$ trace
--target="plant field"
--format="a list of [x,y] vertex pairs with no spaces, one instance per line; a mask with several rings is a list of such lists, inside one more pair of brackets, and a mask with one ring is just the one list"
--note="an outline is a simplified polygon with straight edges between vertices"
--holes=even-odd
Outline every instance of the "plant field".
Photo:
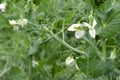
[[120,80],[120,0],[0,0],[0,80]]

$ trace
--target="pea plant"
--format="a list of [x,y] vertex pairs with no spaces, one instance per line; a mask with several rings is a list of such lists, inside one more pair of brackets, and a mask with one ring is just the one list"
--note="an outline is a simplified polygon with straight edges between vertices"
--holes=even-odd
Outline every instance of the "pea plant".
[[0,80],[120,80],[120,58],[119,60],[120,54],[120,8],[119,10],[120,4],[120,0],[1,0],[0,3]]

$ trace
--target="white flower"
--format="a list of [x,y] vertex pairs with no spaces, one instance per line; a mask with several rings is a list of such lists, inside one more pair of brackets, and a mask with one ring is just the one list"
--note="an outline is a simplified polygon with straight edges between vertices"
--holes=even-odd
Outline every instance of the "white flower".
[[22,27],[28,23],[28,20],[26,19],[19,19],[18,22],[18,24],[22,26]]
[[34,67],[38,65],[38,62],[34,60],[32,62],[32,66]]
[[75,31],[75,37],[77,38],[81,38],[84,34],[85,33],[84,30],[80,29],[82,28],[80,27],[84,25],[80,24],[72,24],[68,29],[68,31]]
[[6,3],[1,3],[0,6],[1,11],[4,12],[5,12],[6,8]]
[[83,24],[89,28],[89,33],[92,38],[95,38],[96,34],[96,30],[93,28],[95,27],[97,23],[95,19],[93,21],[93,25],[92,26],[89,24],[85,22]]
[[116,49],[115,49],[111,52],[110,57],[110,59],[114,60],[116,57]]
[[9,25],[10,23],[13,27],[13,30],[19,30],[19,26],[17,26],[17,21],[15,20],[9,20]]
[[29,22],[28,21],[27,19],[20,19],[18,20],[9,20],[9,25],[10,23],[13,27],[13,30],[19,30],[19,25],[23,27],[25,25]]
[[68,57],[65,62],[66,64],[66,65],[70,66],[74,64],[75,62],[75,61],[72,57]]
[[15,20],[9,20],[9,24],[11,24],[13,26],[17,25],[17,21]]
[[73,57],[68,57],[65,62],[67,66],[70,66],[68,67],[73,66],[78,70],[79,70],[79,68]]

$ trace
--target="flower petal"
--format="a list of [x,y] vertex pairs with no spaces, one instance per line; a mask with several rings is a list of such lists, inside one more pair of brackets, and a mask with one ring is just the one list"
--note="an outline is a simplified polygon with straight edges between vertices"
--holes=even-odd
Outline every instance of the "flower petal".
[[114,60],[116,58],[116,54],[112,52],[110,55],[110,59]]
[[76,27],[80,27],[80,24],[72,24],[68,29],[68,31],[76,31],[75,28]]
[[84,34],[85,33],[84,30],[79,30],[75,32],[75,37],[77,38],[81,38]]
[[65,62],[66,64],[67,65],[72,66],[75,62],[74,58],[70,57],[68,57]]
[[17,23],[17,21],[15,20],[9,20],[9,24],[14,25],[18,24]]
[[34,59],[32,62],[32,66],[34,67],[40,64],[36,61]]
[[95,19],[93,21],[93,29],[97,23]]
[[23,19],[25,25],[26,23],[27,25],[28,21],[27,19]]
[[75,66],[77,70],[80,70],[76,62],[75,65]]
[[89,24],[85,22],[82,23],[89,28],[91,28],[93,27]]
[[1,11],[4,12],[5,12],[6,8],[6,3],[1,3],[0,6]]
[[114,48],[111,53],[110,55],[110,59],[114,60],[116,57],[116,48]]
[[18,24],[22,26],[22,27],[28,23],[28,20],[24,18],[25,19],[20,19],[18,20]]
[[92,38],[95,38],[96,34],[96,33],[95,29],[89,29],[89,33]]

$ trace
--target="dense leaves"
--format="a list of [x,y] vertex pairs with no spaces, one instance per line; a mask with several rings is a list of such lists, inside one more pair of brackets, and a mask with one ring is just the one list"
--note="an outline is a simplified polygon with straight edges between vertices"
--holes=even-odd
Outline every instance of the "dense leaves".
[[[120,78],[120,48],[120,13],[119,6],[120,0],[2,0],[0,3],[5,2],[7,3],[6,9],[5,13],[0,10],[0,80],[119,80]],[[83,24],[85,22],[89,24],[93,24],[93,19],[95,19],[97,23],[95,27],[96,35],[94,39],[89,35],[89,29],[83,25],[82,29],[86,32],[80,39],[76,39],[73,32],[67,31],[70,25],[75,24],[79,24],[79,23]],[[19,26],[19,30],[12,30],[17,25],[10,25],[8,20],[15,20],[24,19],[25,18],[29,21],[24,27]],[[65,63],[66,57],[72,56],[75,61],[75,66],[67,66]],[[76,69],[76,65],[78,66],[80,70]],[[112,54],[112,59],[111,57]]]

